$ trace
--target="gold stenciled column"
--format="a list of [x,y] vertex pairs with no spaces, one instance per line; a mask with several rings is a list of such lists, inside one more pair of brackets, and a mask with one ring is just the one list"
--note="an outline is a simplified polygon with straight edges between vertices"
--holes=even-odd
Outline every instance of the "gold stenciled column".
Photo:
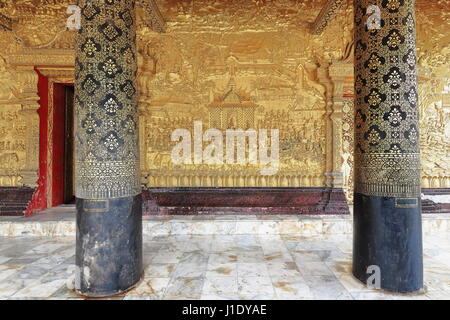
[[142,211],[139,166],[139,159],[136,70],[136,40],[134,0],[80,0],[79,4],[81,11],[81,27],[77,36],[75,69],[76,151],[77,242],[76,257],[77,272],[75,286],[80,293],[91,296],[106,296],[125,291],[139,280],[142,274],[142,226],[141,219]]
[[422,239],[421,222],[419,138],[418,125],[418,98],[416,64],[415,0],[355,0],[355,180],[354,209],[354,243],[353,274],[363,282],[380,277],[380,288],[396,292],[415,292],[423,287]]

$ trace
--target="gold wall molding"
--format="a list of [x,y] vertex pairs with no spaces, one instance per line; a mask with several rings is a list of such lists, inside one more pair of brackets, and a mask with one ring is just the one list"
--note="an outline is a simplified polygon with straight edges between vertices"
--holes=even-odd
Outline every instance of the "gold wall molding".
[[12,65],[23,66],[69,66],[73,67],[75,61],[74,54],[73,50],[69,49],[35,49],[27,48],[16,53],[8,57],[8,63]]

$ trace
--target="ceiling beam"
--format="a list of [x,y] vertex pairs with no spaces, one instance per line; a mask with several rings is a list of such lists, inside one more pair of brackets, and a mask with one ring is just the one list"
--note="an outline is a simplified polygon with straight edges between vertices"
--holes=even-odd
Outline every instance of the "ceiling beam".
[[155,0],[139,0],[138,2],[141,6],[146,14],[150,22],[153,31],[160,33],[164,33],[166,30],[166,23],[162,14]]
[[328,25],[330,22],[335,16],[338,10],[342,4],[345,0],[325,0],[326,2],[316,19],[312,25],[311,30],[313,34],[320,35]]

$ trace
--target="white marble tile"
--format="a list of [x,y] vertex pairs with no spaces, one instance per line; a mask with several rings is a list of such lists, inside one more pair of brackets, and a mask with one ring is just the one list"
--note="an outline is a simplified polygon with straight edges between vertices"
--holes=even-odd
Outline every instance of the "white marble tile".
[[170,278],[163,278],[153,277],[149,278],[145,277],[138,285],[137,287],[127,293],[124,300],[130,300],[135,298],[145,297],[146,300],[160,300],[164,297],[165,291],[169,283]]
[[208,261],[209,257],[209,253],[204,251],[198,250],[196,251],[191,251],[182,253],[184,254],[179,258],[179,263],[189,263],[206,264]]
[[177,264],[174,270],[171,275],[171,277],[176,278],[180,277],[189,278],[204,277],[206,273],[206,267],[207,267],[206,263],[202,264],[194,263],[180,263],[178,264]]
[[211,221],[195,221],[192,226],[191,231],[192,234],[205,235],[210,235],[219,234],[230,235],[235,233],[236,229],[236,221],[224,221],[212,219]]
[[210,294],[221,295],[225,294],[229,295],[238,294],[238,286],[237,277],[233,276],[227,276],[225,277],[207,277],[205,280],[203,289],[202,294]]
[[236,225],[235,234],[244,235],[250,234],[251,235],[257,235],[259,232],[259,230],[261,223],[260,221],[252,221],[238,220],[237,222],[236,220]]
[[14,274],[19,272],[20,269],[23,268],[23,265],[14,265],[2,264],[4,265],[0,265],[0,282],[3,280],[8,278]]
[[262,253],[262,249],[261,251],[256,250],[254,251],[241,250],[237,250],[237,259],[239,263],[258,263],[264,261],[264,254]]
[[151,264],[146,267],[144,271],[144,274],[146,278],[150,277],[163,278],[170,277],[174,269],[176,264],[172,263],[169,263],[165,264]]
[[237,277],[237,263],[231,263],[211,264],[210,262],[207,266],[206,277],[216,277],[214,278],[221,277],[227,277],[232,276]]
[[279,233],[280,231],[280,222],[278,221],[265,220],[261,221],[259,226],[258,233],[260,235],[274,235]]
[[373,290],[369,288],[363,283],[350,274],[341,274],[341,275],[337,277],[337,278],[342,285],[343,285],[345,289],[351,293],[356,292],[361,292],[365,291],[369,292]]
[[322,229],[322,233],[325,234],[352,234],[353,230],[352,220],[330,220],[325,219],[323,220]]
[[24,253],[28,255],[33,254],[49,254],[62,247],[67,245],[64,243],[45,243],[34,247],[26,252]]
[[184,252],[176,250],[174,251],[172,250],[162,249],[158,251],[158,252],[151,261],[152,264],[176,263],[178,263],[180,259]]
[[[288,219],[268,217],[245,217],[246,228],[256,223],[259,229],[246,234],[229,233],[209,220],[219,223],[235,223],[236,217],[227,216],[222,219],[218,217],[192,217],[188,219],[181,217],[150,220],[160,224],[157,228],[176,223],[179,227],[197,224],[200,231],[182,232],[152,232],[144,237],[145,279],[135,289],[127,294],[123,299],[224,299],[231,300],[254,299],[404,299],[405,297],[367,288],[351,275],[352,254],[352,235],[340,232],[349,220],[345,217],[292,217]],[[34,299],[39,297],[49,299],[81,299],[62,284],[74,278],[70,268],[74,264],[75,237],[35,237],[26,236],[14,238],[0,238],[0,299]],[[424,257],[426,293],[412,299],[448,299],[450,290],[450,269],[449,264],[450,234],[440,231],[424,235]],[[46,232],[50,235],[61,232],[48,226],[27,227],[21,231]],[[274,220],[278,223],[280,231],[285,226],[284,233],[270,234],[275,228],[271,225]],[[214,228],[215,234],[205,234],[210,228]],[[338,225],[329,226],[335,220]]]
[[42,280],[38,280],[31,283],[20,290],[11,296],[14,298],[48,298],[59,289],[66,284],[66,279],[57,279],[59,280],[48,281]]
[[211,264],[219,264],[234,263],[238,262],[238,256],[236,252],[232,251],[228,252],[220,253],[210,253],[208,263]]
[[272,281],[275,292],[278,299],[287,300],[291,300],[310,299],[315,298],[309,287],[302,278],[295,278],[289,279],[277,277],[272,277]]
[[199,238],[194,238],[187,242],[186,243],[183,249],[184,252],[195,252],[199,251],[204,253],[208,253],[211,251],[212,243],[214,242],[210,241],[210,240],[209,236],[208,238],[198,239]]
[[256,263],[239,263],[241,262],[237,263],[237,274],[239,278],[252,277],[269,277],[269,274],[266,263],[260,263],[262,262]]
[[268,262],[266,264],[270,277],[274,278],[274,277],[290,279],[295,278],[301,277],[302,276],[298,269],[297,265],[293,262]]
[[0,299],[12,297],[15,293],[27,286],[36,281],[35,279],[21,279],[17,278],[13,275],[7,279],[0,281]]
[[300,230],[299,234],[307,236],[312,235],[321,235],[323,232],[323,223],[322,219],[311,219],[307,220],[300,220]]
[[273,286],[270,277],[247,277],[241,278],[243,277],[238,276],[238,285],[239,293],[245,295],[253,295],[266,294],[273,295],[275,294]]
[[431,300],[450,300],[450,292],[448,292],[441,290],[428,290],[425,295]]
[[213,241],[211,244],[211,249],[210,247],[211,252],[216,253],[231,251],[234,249],[235,245],[234,241]]
[[335,276],[339,277],[343,275],[351,275],[352,273],[352,264],[351,255],[346,258],[337,259],[333,261],[326,261],[325,263],[328,267],[335,275]]
[[164,299],[169,300],[181,300],[200,299],[202,292],[204,282],[204,278],[172,278],[169,283],[167,287],[164,295]]
[[192,222],[190,222],[170,221],[171,225],[170,230],[171,228],[171,234],[182,235],[191,235],[192,233]]
[[251,246],[258,246],[260,245],[259,242],[260,237],[256,235],[252,234],[236,234],[234,237],[234,239],[236,246],[239,246],[239,248],[243,248]]
[[292,256],[293,256],[294,260],[302,262],[321,262],[322,260],[321,256],[319,251],[314,250],[297,250],[291,252]]
[[434,256],[433,255],[433,259],[439,263],[445,264],[446,266],[450,267],[450,251],[442,252],[442,250],[438,250],[440,251]]
[[0,265],[5,263],[12,258],[10,257],[5,257],[0,255]]
[[144,220],[143,223],[143,234],[146,235],[150,235],[154,236],[159,235],[168,235],[172,233],[172,228],[171,230],[172,225],[166,221],[148,221]]
[[283,220],[279,222],[279,233],[282,234],[300,234],[300,233],[302,230],[302,224],[300,221],[296,220]]
[[334,276],[333,272],[329,269],[325,263],[321,262],[306,262],[299,260],[295,261],[301,274],[305,276]]
[[303,277],[306,283],[309,287],[314,296],[314,299],[331,300],[353,300],[352,296],[334,276],[308,276]]

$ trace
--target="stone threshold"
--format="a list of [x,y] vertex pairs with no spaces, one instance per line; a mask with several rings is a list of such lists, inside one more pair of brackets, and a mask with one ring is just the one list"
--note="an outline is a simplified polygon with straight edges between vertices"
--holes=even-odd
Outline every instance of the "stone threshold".
[[[352,234],[352,216],[335,215],[249,215],[199,215],[195,216],[177,215],[162,215],[160,216],[143,216],[143,234],[152,236],[183,235],[232,235],[241,234],[264,235],[285,235],[310,236]],[[75,207],[68,206],[56,207],[31,217],[0,217],[0,236],[74,236],[76,232],[75,215]],[[423,218],[423,234],[429,234],[435,232],[450,232],[450,214],[425,214]]]

